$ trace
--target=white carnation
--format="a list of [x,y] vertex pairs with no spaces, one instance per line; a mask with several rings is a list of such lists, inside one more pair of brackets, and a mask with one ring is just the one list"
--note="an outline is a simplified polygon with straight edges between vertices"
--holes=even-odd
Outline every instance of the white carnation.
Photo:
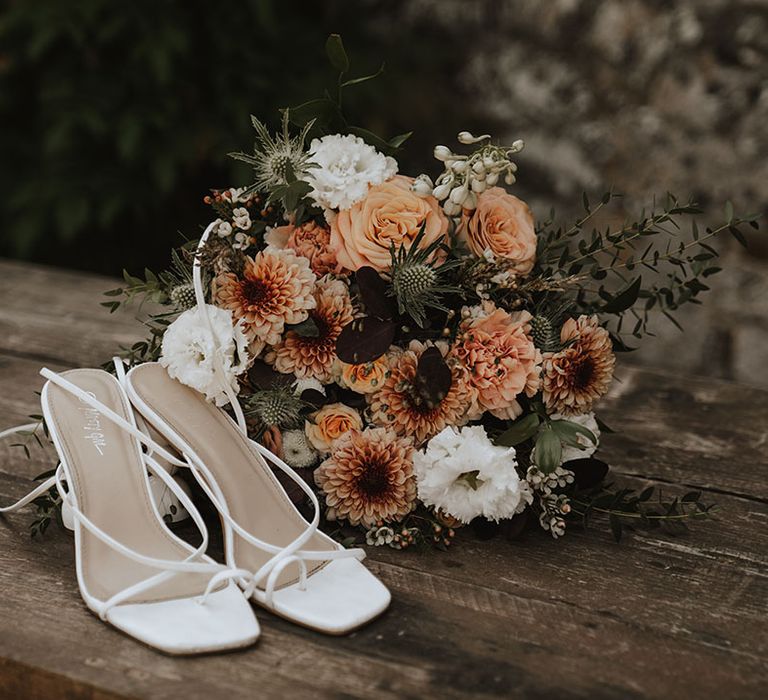
[[577,424],[592,432],[597,440],[596,444],[591,442],[586,436],[579,434],[577,438],[578,443],[583,446],[581,449],[568,445],[563,445],[561,460],[561,464],[571,460],[585,458],[592,456],[595,452],[599,444],[600,431],[597,421],[593,412],[572,416],[564,416],[557,414],[551,416],[551,420],[566,420]]
[[366,196],[369,186],[380,184],[393,177],[397,172],[398,166],[395,160],[380,153],[357,136],[335,134],[312,140],[309,151],[311,160],[317,167],[308,168],[304,178],[313,188],[310,195],[318,205],[326,209],[348,209]]
[[466,523],[479,516],[495,521],[511,517],[520,512],[533,500],[528,483],[520,480],[516,469],[517,463],[515,449],[493,445],[482,426],[470,426],[458,430],[449,426],[430,440],[425,450],[414,453],[414,472],[417,478],[418,494],[421,501]]
[[[198,307],[185,311],[168,327],[163,337],[160,361],[171,377],[205,395],[208,400],[222,406],[228,401],[222,381],[226,381],[236,394],[239,388],[236,377],[246,369],[248,359],[246,350],[247,340],[239,323],[233,326],[231,312],[212,305],[206,305],[215,337],[215,343]],[[213,358],[218,354],[225,377],[217,377]]]

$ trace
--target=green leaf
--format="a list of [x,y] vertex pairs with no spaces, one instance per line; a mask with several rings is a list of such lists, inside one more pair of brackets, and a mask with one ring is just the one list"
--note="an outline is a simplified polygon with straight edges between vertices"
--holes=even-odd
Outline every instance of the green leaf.
[[343,44],[341,36],[337,34],[331,34],[328,38],[325,45],[326,53],[333,67],[342,73],[349,71],[349,60]]
[[360,127],[352,126],[348,128],[349,133],[359,136],[367,143],[386,155],[393,155],[397,149],[392,146],[385,140],[372,132]]
[[302,127],[315,119],[317,126],[328,128],[336,120],[340,118],[339,108],[333,101],[326,98],[320,98],[305,102],[297,106],[288,109],[288,115],[291,122],[297,126]]
[[562,445],[560,439],[553,430],[548,428],[541,431],[536,441],[535,450],[535,457],[536,463],[540,470],[546,474],[552,472],[560,465],[562,453]]
[[597,439],[593,432],[581,425],[571,421],[565,420],[554,420],[549,423],[550,426],[560,438],[562,442],[575,447],[583,449],[584,445],[578,441],[579,434],[588,439],[593,445],[597,445]]
[[509,447],[518,445],[534,436],[538,430],[540,425],[540,419],[538,415],[532,413],[520,418],[496,438],[495,442],[497,445]]
[[628,309],[637,301],[642,283],[642,277],[638,277],[624,289],[609,300],[601,310],[602,312],[615,314],[620,313]]
[[291,331],[304,338],[317,338],[320,334],[319,329],[315,321],[312,317],[309,317],[298,324],[286,325],[286,330]]
[[414,132],[410,131],[391,138],[388,143],[391,147],[396,149],[401,147],[411,136]]
[[729,225],[733,221],[734,217],[734,210],[732,202],[726,200],[725,207],[725,215],[726,221]]
[[367,75],[360,77],[348,80],[341,83],[341,87],[347,87],[363,83],[374,79],[378,77],[383,73],[385,68],[385,64],[383,62],[380,67],[376,73]]

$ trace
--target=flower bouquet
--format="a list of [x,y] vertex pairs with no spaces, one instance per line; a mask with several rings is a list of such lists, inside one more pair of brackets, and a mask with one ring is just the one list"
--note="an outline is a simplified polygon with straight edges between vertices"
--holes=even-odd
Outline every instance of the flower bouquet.
[[[681,528],[686,519],[706,516],[710,508],[695,493],[669,501],[615,487],[606,480],[608,466],[593,456],[606,427],[593,412],[613,381],[616,355],[646,333],[652,313],[668,316],[707,290],[706,279],[718,271],[711,239],[723,231],[742,239],[739,220],[728,207],[726,223],[715,229],[682,231],[681,220],[699,210],[668,195],[665,204],[616,229],[593,225],[617,195],[609,192],[593,205],[583,197],[584,215],[569,227],[538,217],[513,192],[522,140],[503,146],[489,136],[460,132],[457,147],[435,146],[436,171],[412,177],[400,172],[397,157],[409,134],[386,140],[348,123],[341,111],[341,92],[371,77],[348,79],[349,62],[339,37],[331,36],[325,48],[339,75],[336,93],[282,111],[282,128],[275,134],[254,116],[254,152],[231,154],[254,168],[252,185],[211,191],[205,198],[213,218],[203,233],[172,252],[171,268],[143,279],[125,273],[125,286],[108,292],[111,311],[139,297],[153,302],[149,337],[125,351],[129,364],[158,360],[172,376],[228,410],[242,410],[251,434],[306,477],[320,495],[327,530],[344,542],[360,541],[403,549],[418,543],[447,547],[458,528],[470,524],[482,532],[501,530],[512,536],[535,522],[554,537],[563,535],[568,524],[607,514],[617,540],[625,526]],[[194,289],[193,266],[199,266],[199,289]]]

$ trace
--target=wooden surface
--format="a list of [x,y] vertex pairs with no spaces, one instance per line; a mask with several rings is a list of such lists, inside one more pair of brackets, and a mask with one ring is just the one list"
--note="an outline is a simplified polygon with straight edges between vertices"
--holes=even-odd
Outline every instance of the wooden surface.
[[[699,522],[689,536],[674,538],[660,534],[631,535],[617,546],[602,523],[583,533],[572,529],[560,542],[534,530],[513,543],[498,538],[485,543],[463,534],[448,553],[369,549],[369,565],[393,591],[393,606],[378,622],[340,640],[304,630],[259,610],[264,635],[256,647],[241,653],[177,660],[158,654],[100,623],[84,606],[76,588],[71,537],[54,526],[42,540],[29,539],[31,510],[0,520],[0,698],[323,698],[337,697],[388,698],[765,698],[768,691],[766,608],[768,597],[768,392],[711,380],[687,378],[624,366],[601,415],[619,433],[605,436],[601,454],[613,465],[615,476],[632,485],[660,484],[672,494],[697,488],[721,505],[719,521]],[[0,261],[0,426],[11,426],[35,412],[41,364],[56,369],[100,364],[140,332],[131,315],[110,315],[98,305],[112,280]],[[48,467],[0,446],[0,503],[27,492],[31,476]]]

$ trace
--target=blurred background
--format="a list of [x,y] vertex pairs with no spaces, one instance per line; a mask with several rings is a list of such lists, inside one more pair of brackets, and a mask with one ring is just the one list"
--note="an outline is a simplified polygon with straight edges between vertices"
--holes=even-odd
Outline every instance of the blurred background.
[[[596,200],[609,186],[625,194],[614,215],[619,222],[670,190],[682,198],[693,196],[706,210],[706,223],[722,222],[725,200],[732,200],[738,214],[768,211],[768,3],[758,0],[473,0],[377,0],[301,2],[290,0],[148,1],[117,3],[106,0],[6,0],[0,11],[0,256],[115,275],[166,266],[170,247],[196,234],[211,216],[201,200],[209,189],[248,184],[249,170],[226,156],[229,151],[251,149],[251,112],[276,125],[279,108],[319,96],[335,77],[324,56],[324,40],[331,31],[342,34],[356,75],[374,72],[385,61],[384,76],[349,93],[346,109],[353,122],[387,137],[409,130],[416,132],[399,158],[403,173],[438,172],[430,153],[435,142],[453,145],[459,129],[493,133],[503,141],[525,139],[516,191],[543,219],[552,206],[565,223],[579,215],[582,190]],[[649,339],[631,361],[768,386],[768,239],[764,223],[745,250],[723,239],[724,272],[716,277],[705,305],[681,311],[684,336],[663,318],[656,324],[657,342]]]

